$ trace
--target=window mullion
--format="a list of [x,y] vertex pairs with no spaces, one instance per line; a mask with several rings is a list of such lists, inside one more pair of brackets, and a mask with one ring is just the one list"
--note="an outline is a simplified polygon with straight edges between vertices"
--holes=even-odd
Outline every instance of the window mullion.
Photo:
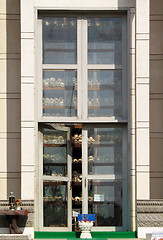
[[85,120],[87,119],[88,111],[88,92],[87,75],[87,63],[88,65],[87,56],[87,51],[88,47],[87,46],[88,42],[87,29],[87,18],[83,18],[82,21],[82,39],[81,37],[82,45],[81,63],[82,69],[82,102],[82,119]]
[[93,69],[98,70],[100,69],[105,70],[122,70],[123,68],[123,66],[122,65],[108,64],[89,64],[89,67],[87,67],[91,70],[95,70]]
[[42,75],[42,44],[43,44],[41,40],[40,39],[42,39],[42,20],[38,20],[38,24],[37,29],[38,33],[37,35],[41,37],[38,39],[38,48],[36,48],[37,53],[38,55],[38,59],[37,63],[38,69],[36,68],[38,78],[36,89],[38,89],[38,91],[36,91],[37,96],[38,100],[38,109],[36,106],[37,111],[36,112],[38,118],[41,118],[43,113],[42,105],[43,97],[43,92]]
[[72,69],[77,69],[77,64],[42,64],[42,69],[45,70],[61,69],[62,70],[67,69],[74,70]]
[[81,40],[82,36],[82,32],[81,19],[82,18],[78,17],[77,22],[77,63],[78,67],[77,74],[77,92],[78,90],[77,95],[77,115],[80,120],[82,117],[82,105],[81,107],[82,101],[82,94],[81,90],[82,86],[82,71],[81,67],[82,65],[81,61],[82,47],[82,42]]

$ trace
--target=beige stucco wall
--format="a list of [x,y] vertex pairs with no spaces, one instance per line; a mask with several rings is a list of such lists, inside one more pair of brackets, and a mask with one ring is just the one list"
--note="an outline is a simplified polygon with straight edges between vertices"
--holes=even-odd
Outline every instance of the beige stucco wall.
[[0,3],[0,70],[0,135],[0,199],[7,199],[9,195],[10,191],[14,191],[14,193],[19,199],[20,195],[20,187],[21,183],[20,174],[20,136],[21,138],[20,129],[20,105],[21,101],[20,82],[20,11],[19,0],[1,0]]
[[[1,114],[0,123],[0,144],[1,160],[0,183],[0,199],[6,199],[10,191],[14,191],[17,197],[20,197],[20,11],[19,0],[1,0],[0,9],[0,32],[2,33],[0,37],[0,116]],[[163,180],[163,174],[161,170],[163,167],[162,157],[163,153],[163,82],[162,78],[163,74],[163,38],[160,34],[163,28],[163,18],[161,15],[163,11],[163,0],[151,0],[150,27],[151,34],[150,37],[150,149],[151,147],[150,155],[151,159],[150,174],[150,198],[163,198],[163,189],[158,186],[162,186]]]
[[163,138],[163,33],[162,35],[163,27],[163,0],[151,0],[150,24],[150,147],[151,151],[150,152],[150,160],[151,158],[150,167],[150,199],[162,199],[163,197]]

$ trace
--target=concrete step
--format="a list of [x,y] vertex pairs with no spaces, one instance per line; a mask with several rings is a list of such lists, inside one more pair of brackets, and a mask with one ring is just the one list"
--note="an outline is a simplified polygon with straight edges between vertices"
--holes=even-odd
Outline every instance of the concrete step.
[[[113,238],[115,239],[111,238],[93,238],[90,240],[107,240],[105,239],[110,240],[143,240],[145,239],[131,238],[133,239],[129,238]],[[46,239],[40,239],[43,240],[78,240],[76,239],[80,240],[80,238],[75,238],[77,239],[72,238],[64,239],[66,238],[61,239],[61,238],[56,239],[58,238],[53,238],[49,239],[50,238]],[[87,239],[82,239],[85,240]]]
[[0,240],[31,240],[31,235],[19,234],[0,234]]

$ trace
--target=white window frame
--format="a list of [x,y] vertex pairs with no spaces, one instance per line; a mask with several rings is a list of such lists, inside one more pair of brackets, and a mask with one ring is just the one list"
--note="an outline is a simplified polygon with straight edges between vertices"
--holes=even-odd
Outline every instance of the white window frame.
[[[110,17],[114,18],[121,17],[122,19],[122,65],[106,64],[87,64],[87,22],[85,15],[88,17],[95,16],[90,13],[86,14],[83,16],[77,13],[67,13],[67,12],[63,15],[58,13],[57,15],[55,10],[54,12],[54,16],[65,16],[77,17],[78,21],[77,22],[77,64],[42,64],[42,20],[38,19],[38,49],[38,60],[37,64],[38,72],[38,96],[37,100],[38,104],[37,113],[37,118],[38,122],[86,122],[95,123],[102,122],[100,123],[116,122],[127,123],[128,119],[127,112],[127,68],[126,69],[127,61],[127,29],[126,31],[127,26],[126,21],[128,17],[124,14],[119,13],[115,14],[111,13],[106,14],[102,14],[96,13],[98,17]],[[43,88],[42,85],[42,74],[43,70],[55,70],[60,69],[67,70],[65,69],[77,70],[77,116],[72,117],[56,116],[43,116],[42,99]],[[87,75],[89,69],[93,69],[98,70],[102,69],[105,70],[122,70],[122,107],[123,117],[107,116],[109,117],[88,117],[88,88]],[[84,52],[83,49],[86,49]]]
[[[36,36],[37,42],[36,54],[37,58],[37,85],[36,83],[37,91],[36,118],[38,123],[44,122],[55,123],[59,122],[62,123],[80,123],[91,124],[102,123],[100,124],[106,123],[113,124],[119,126],[123,126],[123,132],[125,132],[125,138],[127,134],[128,112],[128,97],[127,76],[128,78],[127,69],[127,59],[128,55],[127,48],[127,14],[116,12],[118,13],[113,13],[110,11],[104,16],[111,17],[122,17],[122,30],[123,34],[122,43],[122,65],[102,64],[87,64],[87,51],[83,52],[82,50],[83,48],[87,49],[87,25],[86,20],[83,16],[81,20],[80,14],[67,10],[64,16],[74,16],[78,17],[81,21],[77,23],[77,64],[42,64],[42,36],[42,23],[41,19],[37,18],[37,38]],[[77,70],[77,93],[78,98],[77,117],[65,117],[43,116],[42,111],[42,95],[43,91],[42,84],[42,72],[44,69],[47,70],[61,69],[66,70],[66,69]],[[87,75],[89,69],[93,69],[98,70],[102,69],[107,70],[116,70],[114,69],[122,70],[122,86],[123,116],[122,118],[114,117],[115,116],[107,117],[88,117],[88,100],[88,90]],[[122,227],[97,227],[92,230],[94,231],[116,231],[114,230],[122,231],[127,230],[127,202],[123,196],[123,211],[126,211],[123,215],[123,223],[124,223]],[[40,227],[39,225],[40,230],[51,231],[49,230],[56,231],[71,231],[71,227],[65,228],[47,228],[43,227],[43,221]],[[123,168],[125,169],[126,177],[123,181],[123,189],[127,184],[127,152],[126,154],[125,162],[123,162]],[[40,183],[42,186],[43,180],[47,177],[43,177],[42,170],[39,174]],[[43,219],[43,209],[39,208],[39,220],[41,216],[42,221]],[[88,175],[86,180],[95,178],[97,179],[101,179],[101,176],[93,177]],[[39,165],[43,166],[42,160],[43,156],[39,155],[40,160]],[[90,12],[84,15],[90,17],[92,12]],[[39,140],[39,145],[42,149],[42,143],[40,140],[42,137]],[[123,142],[123,147],[127,148],[127,143],[125,139],[125,147]],[[96,14],[100,16],[97,9]],[[62,16],[62,14],[58,14],[57,16]],[[84,24],[81,27],[81,22]],[[83,65],[82,69],[80,66]],[[81,70],[85,69],[84,72]],[[82,85],[82,81],[84,82]],[[127,194],[125,191],[125,195]],[[42,204],[40,201],[40,205]]]

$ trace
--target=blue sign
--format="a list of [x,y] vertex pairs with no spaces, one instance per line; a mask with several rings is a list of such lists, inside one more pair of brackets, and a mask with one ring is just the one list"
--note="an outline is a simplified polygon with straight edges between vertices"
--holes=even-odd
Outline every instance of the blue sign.
[[95,222],[95,214],[78,214],[78,221],[91,221]]

